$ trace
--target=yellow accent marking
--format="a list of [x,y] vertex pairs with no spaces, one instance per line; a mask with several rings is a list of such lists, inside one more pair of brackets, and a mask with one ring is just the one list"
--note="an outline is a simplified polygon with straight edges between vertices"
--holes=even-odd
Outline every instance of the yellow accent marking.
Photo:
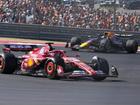
[[28,67],[29,67],[33,66],[34,62],[33,59],[29,58],[28,61]]
[[81,44],[80,47],[87,47],[89,44],[86,42],[85,42]]

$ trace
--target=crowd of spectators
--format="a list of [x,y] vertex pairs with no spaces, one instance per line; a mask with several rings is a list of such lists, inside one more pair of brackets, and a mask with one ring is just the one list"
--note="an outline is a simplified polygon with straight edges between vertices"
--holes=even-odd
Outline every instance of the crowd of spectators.
[[88,5],[72,4],[67,5],[63,4],[59,4],[55,2],[51,2],[47,0],[0,0],[0,22],[9,23],[17,23],[36,24],[40,24],[50,26],[59,26],[66,27],[85,28],[104,29],[116,29],[122,31],[140,31],[140,14],[134,13],[123,13],[117,12],[116,15],[114,15],[112,10],[108,11],[97,9],[92,8],[89,6]]

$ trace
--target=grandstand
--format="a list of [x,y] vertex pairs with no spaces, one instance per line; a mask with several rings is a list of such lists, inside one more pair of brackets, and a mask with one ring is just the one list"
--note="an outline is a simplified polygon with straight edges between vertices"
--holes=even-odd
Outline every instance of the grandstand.
[[50,26],[69,27],[80,28],[107,29],[116,29],[122,31],[139,31],[140,29],[140,15],[135,12],[131,13],[122,13],[119,11],[115,12],[117,13],[115,15],[113,11],[107,11],[99,9],[96,9],[91,6],[91,4],[84,4],[84,5],[80,3],[66,5],[62,3],[62,4],[56,0],[35,0],[35,2],[32,1],[34,0],[7,0],[9,1],[4,0],[0,0],[0,22],[4,23],[8,23],[33,24],[40,24],[45,26]]

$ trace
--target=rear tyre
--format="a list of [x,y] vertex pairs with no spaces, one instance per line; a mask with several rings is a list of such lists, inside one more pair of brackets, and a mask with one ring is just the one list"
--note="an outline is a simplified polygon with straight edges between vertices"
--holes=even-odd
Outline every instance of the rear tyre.
[[17,58],[13,55],[15,54],[9,53],[3,53],[1,54],[0,55],[0,73],[8,74],[12,74],[16,69],[17,67]]
[[[107,75],[109,75],[109,65],[107,60],[103,58],[99,58],[99,56],[97,60],[92,60],[93,68],[98,71],[99,70],[100,70]],[[97,81],[101,81],[107,78],[105,77],[107,76],[97,76],[92,78]]]
[[136,53],[138,49],[138,44],[136,40],[127,40],[126,43],[126,51],[129,53]]
[[[78,47],[81,43],[81,39],[78,37],[72,37],[70,41],[70,45],[72,50],[77,51],[80,49]],[[77,47],[74,47],[75,46]]]

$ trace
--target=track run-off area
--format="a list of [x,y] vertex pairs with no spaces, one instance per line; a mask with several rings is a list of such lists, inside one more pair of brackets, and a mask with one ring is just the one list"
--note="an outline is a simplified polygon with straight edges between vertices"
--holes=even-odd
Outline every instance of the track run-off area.
[[[75,52],[71,51],[71,49],[65,48],[59,45],[64,45],[64,43],[56,42],[53,43],[57,43],[55,47],[57,49],[61,49],[65,50],[68,54],[70,56],[80,55],[79,59],[81,59],[85,61],[90,61],[92,57],[92,56],[97,55],[97,56],[106,58],[111,66],[112,65],[116,66],[118,68],[119,76],[118,78],[107,78],[106,80],[99,82],[95,82],[97,81],[87,79],[77,80],[50,80],[47,78],[39,77],[35,77],[16,75],[12,75],[0,74],[0,105],[139,105],[140,103],[140,98],[139,100],[140,94],[140,52],[139,52],[135,54],[117,53],[101,53],[89,52],[85,51]],[[44,43],[47,41],[41,42],[37,42],[32,40],[28,40],[22,41],[24,40],[9,39],[5,40],[1,38],[0,43],[6,43],[6,41],[13,42],[26,42],[26,41],[30,43]]]

